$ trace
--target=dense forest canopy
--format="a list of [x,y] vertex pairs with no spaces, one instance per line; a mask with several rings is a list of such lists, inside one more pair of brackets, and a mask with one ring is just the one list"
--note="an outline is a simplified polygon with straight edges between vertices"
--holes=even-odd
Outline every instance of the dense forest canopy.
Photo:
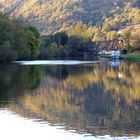
[[131,18],[129,14],[131,14],[134,9],[136,10],[140,7],[140,3],[139,0],[87,0],[36,0],[0,0],[0,6],[3,12],[10,15],[11,17],[20,19],[22,21],[27,21],[31,23],[35,26],[44,34],[53,33],[51,32],[57,31],[63,27],[64,28],[68,27],[78,21],[82,21],[83,23],[88,25],[91,26],[91,25],[102,26],[103,23],[106,22],[106,19],[111,19],[117,16],[118,16],[124,20],[120,23],[124,25],[136,21],[131,21]]

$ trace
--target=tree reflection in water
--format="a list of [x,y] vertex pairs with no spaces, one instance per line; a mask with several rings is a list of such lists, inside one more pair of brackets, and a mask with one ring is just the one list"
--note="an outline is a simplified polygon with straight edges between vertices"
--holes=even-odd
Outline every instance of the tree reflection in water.
[[[74,129],[78,132],[85,132],[90,133],[94,135],[109,135],[120,136],[126,134],[130,136],[140,136],[140,130],[139,120],[140,110],[140,76],[139,72],[140,68],[140,63],[122,62],[118,68],[111,67],[107,62],[105,63],[92,65],[64,66],[5,66],[1,67],[0,72],[0,91],[1,101],[4,100],[6,104],[1,104],[1,107],[7,107],[11,110],[23,116],[30,118],[38,118],[47,121],[53,125],[64,125],[66,130]],[[11,102],[7,102],[12,98],[14,100]]]

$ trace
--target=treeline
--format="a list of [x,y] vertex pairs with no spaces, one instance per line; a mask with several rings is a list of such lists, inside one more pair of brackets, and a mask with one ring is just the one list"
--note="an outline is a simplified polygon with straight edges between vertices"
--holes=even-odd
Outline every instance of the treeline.
[[29,26],[24,26],[24,27],[20,25],[17,21],[11,20],[6,16],[2,14],[0,14],[0,61],[9,61],[21,59],[29,59],[38,57],[39,53],[40,43],[40,35],[38,31],[35,27]]
[[[90,46],[93,47],[94,45],[91,39],[87,36],[89,34],[84,32],[87,30],[87,26],[83,27],[82,28],[83,24],[81,22],[77,23],[73,29],[69,28],[68,30],[64,31],[57,32],[57,33],[46,36],[41,36],[36,28],[31,26],[22,26],[17,22],[19,21],[10,20],[7,16],[0,14],[0,61],[8,61],[30,59],[40,59],[52,57],[61,57],[76,56],[83,55],[83,49]],[[76,34],[71,34],[71,32],[73,32]]]
[[[79,28],[79,23],[77,23],[75,28],[65,31],[61,31],[54,34],[49,35],[47,36],[43,36],[42,39],[42,46],[40,52],[40,58],[57,57],[64,57],[79,56],[83,56],[86,49],[95,48],[94,52],[97,53],[96,47],[89,36],[90,35],[86,36],[85,30],[80,30],[82,29],[81,25]],[[72,34],[71,35],[70,30],[74,32],[74,34]],[[76,33],[77,31],[77,35]]]
[[118,30],[119,29],[114,29],[104,30],[104,25],[101,27],[92,26],[88,26],[80,21],[75,24],[64,30],[63,28],[60,32],[59,32],[52,35],[45,36],[42,38],[43,42],[43,46],[41,50],[41,55],[43,58],[48,57],[58,57],[71,56],[75,56],[84,55],[84,51],[91,50],[93,54],[97,54],[99,51],[104,49],[107,50],[112,50],[117,49],[131,51],[140,50],[140,24],[124,26],[124,27]]
[[67,47],[66,45],[68,41],[68,36],[66,32],[60,32],[46,36],[42,36],[42,48],[40,50],[40,56],[41,60],[42,58],[51,57],[60,57],[67,56],[68,54]]

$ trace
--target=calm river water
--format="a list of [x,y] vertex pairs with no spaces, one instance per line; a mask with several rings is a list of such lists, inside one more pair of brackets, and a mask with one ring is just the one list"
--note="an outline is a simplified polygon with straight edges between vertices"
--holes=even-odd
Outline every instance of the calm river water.
[[7,65],[0,65],[0,130],[1,134],[0,139],[7,140],[23,140],[27,139],[32,140],[45,140],[49,139],[56,140],[84,140],[111,139],[115,140],[126,139],[140,139],[140,62],[98,61],[94,62],[84,61],[42,61],[37,66],[35,61],[34,63],[19,62]]

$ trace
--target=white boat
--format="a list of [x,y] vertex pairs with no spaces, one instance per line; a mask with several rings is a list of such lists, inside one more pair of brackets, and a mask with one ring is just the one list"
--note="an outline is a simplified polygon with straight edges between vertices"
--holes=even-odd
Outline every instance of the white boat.
[[110,55],[110,58],[113,59],[120,59],[121,54],[120,51],[112,51]]

